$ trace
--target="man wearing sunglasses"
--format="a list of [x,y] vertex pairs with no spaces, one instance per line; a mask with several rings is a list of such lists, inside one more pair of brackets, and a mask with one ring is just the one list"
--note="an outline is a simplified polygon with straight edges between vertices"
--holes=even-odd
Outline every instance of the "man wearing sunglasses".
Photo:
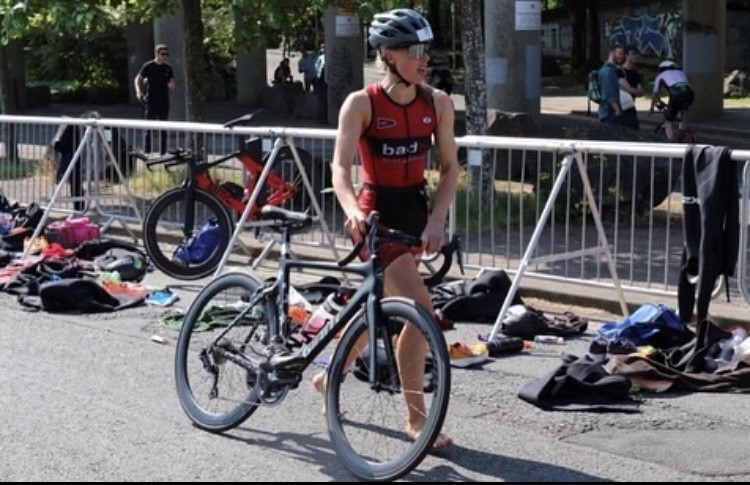
[[[429,293],[417,269],[419,252],[438,252],[442,244],[448,211],[454,197],[459,175],[454,127],[455,112],[450,97],[443,91],[434,89],[425,82],[429,59],[428,50],[433,37],[429,23],[420,13],[409,9],[397,9],[375,15],[369,30],[369,42],[376,49],[384,75],[380,82],[350,94],[343,103],[339,116],[338,130],[332,163],[332,180],[335,193],[345,214],[345,228],[355,243],[362,239],[367,215],[375,209],[380,213],[382,224],[411,234],[422,239],[422,248],[417,250],[395,243],[384,244],[379,251],[385,263],[385,292],[387,296],[401,296],[413,299],[432,312],[433,308]],[[399,336],[396,349],[407,412],[405,432],[415,439],[423,427],[425,406],[423,393],[426,342],[419,331],[408,323]],[[425,177],[428,153],[434,143],[438,151],[440,177],[431,205],[427,199]],[[355,193],[352,178],[352,168],[357,152],[362,166],[362,189]],[[451,438],[441,433],[433,444],[433,450],[451,445]],[[314,377],[316,390],[324,391],[327,381],[324,373]]]
[[[134,80],[136,96],[143,106],[143,114],[145,120],[169,120],[169,90],[174,88],[175,84],[174,71],[168,62],[169,50],[165,44],[158,44],[155,49],[155,58],[145,63],[136,76]],[[160,153],[166,153],[166,133],[162,131]],[[151,152],[150,133],[146,132],[144,151]]]

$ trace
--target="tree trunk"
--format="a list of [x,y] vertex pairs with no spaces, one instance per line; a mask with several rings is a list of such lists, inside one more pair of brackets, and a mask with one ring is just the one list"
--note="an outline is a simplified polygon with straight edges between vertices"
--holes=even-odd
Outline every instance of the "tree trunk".
[[578,75],[583,75],[592,67],[588,65],[587,47],[586,18],[586,4],[582,1],[570,1],[566,2],[566,8],[568,9],[572,32],[571,61],[571,74]]
[[594,2],[588,1],[590,2],[586,2],[588,6],[588,23],[587,28],[588,36],[589,56],[588,60],[590,64],[598,66],[603,63],[598,10]]
[[[485,77],[485,52],[483,36],[483,23],[482,16],[484,0],[461,0],[459,7],[459,19],[464,58],[465,76],[464,80],[466,105],[465,109],[466,129],[466,134],[475,135],[485,135],[487,128],[487,95]],[[491,168],[491,151],[485,150],[479,160],[476,154],[472,155],[469,150],[468,170],[471,190],[478,200],[490,201],[494,187],[494,174]]]
[[208,77],[205,66],[205,54],[203,45],[204,33],[200,0],[181,0],[185,41],[184,47],[185,51],[186,91],[187,95],[186,110],[186,117],[188,121],[200,122],[205,120],[206,102],[204,87]]
[[[16,114],[18,110],[11,79],[11,76],[7,64],[6,51],[4,46],[0,46],[0,99],[2,114]],[[18,148],[16,143],[15,130],[15,124],[11,123],[7,123],[3,125],[3,138],[5,142],[4,162],[11,163],[18,160]]]
[[433,43],[435,47],[441,48],[445,46],[445,39],[443,35],[444,30],[442,23],[442,17],[441,4],[444,3],[440,0],[429,0],[428,14],[428,19],[432,28],[435,39]]

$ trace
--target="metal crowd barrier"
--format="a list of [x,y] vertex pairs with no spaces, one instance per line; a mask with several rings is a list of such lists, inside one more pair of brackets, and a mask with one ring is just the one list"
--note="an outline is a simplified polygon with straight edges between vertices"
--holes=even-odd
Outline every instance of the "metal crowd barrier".
[[[615,268],[625,290],[657,295],[676,296],[682,246],[681,168],[686,146],[672,144],[605,142],[570,140],[467,136],[458,139],[464,169],[449,226],[462,236],[466,266],[473,269],[494,268],[516,271],[535,232],[541,233],[525,273],[530,276],[579,285],[613,287],[612,273],[584,191],[585,183],[576,169],[566,175],[545,225],[536,227],[566,155],[579,153],[584,162]],[[83,194],[71,194],[69,185],[59,188],[61,198],[55,201],[54,210],[67,213],[82,209],[100,216],[110,224],[119,223],[137,229],[152,199],[178,182],[162,171],[150,172],[127,156],[128,151],[145,149],[145,133],[151,132],[151,152],[178,147],[201,149],[208,159],[229,155],[250,136],[260,137],[267,152],[280,136],[311,156],[309,174],[321,211],[333,233],[335,246],[345,248],[349,243],[342,230],[344,220],[331,189],[325,189],[326,173],[332,157],[335,131],[330,129],[270,127],[237,127],[229,129],[217,124],[207,124],[114,119],[0,116],[0,187],[8,197],[25,203],[36,201],[45,206],[57,187],[55,153],[51,144],[63,127],[72,126],[79,137],[89,127],[98,134],[81,151],[79,165],[83,180]],[[738,288],[731,290],[750,302],[750,276],[748,272],[750,212],[750,169],[744,166],[741,190],[741,251],[737,269]],[[298,235],[298,243],[325,248],[331,244],[320,230]],[[213,176],[230,181],[242,181],[245,175],[239,165],[230,163]],[[255,253],[269,243],[243,233],[241,246]],[[439,168],[432,157],[426,177],[429,187],[436,187]],[[493,189],[484,193],[473,188],[483,176],[492,181]],[[734,151],[732,157],[739,169],[750,157],[750,152]],[[121,177],[112,167],[117,164],[125,177]]]

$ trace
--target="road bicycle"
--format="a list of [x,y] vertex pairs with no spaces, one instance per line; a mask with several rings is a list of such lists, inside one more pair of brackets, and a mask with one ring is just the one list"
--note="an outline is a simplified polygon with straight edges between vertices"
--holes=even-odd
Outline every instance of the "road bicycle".
[[[261,155],[261,138],[252,138],[246,141],[240,150],[212,161],[208,161],[188,150],[178,148],[156,158],[149,158],[141,154],[133,154],[144,161],[148,170],[160,165],[168,172],[175,167],[184,168],[184,179],[180,185],[161,194],[151,203],[144,217],[143,236],[145,249],[155,267],[171,277],[187,280],[199,279],[212,273],[221,261],[234,230],[235,222],[242,213],[272,152]],[[290,206],[298,211],[307,200],[301,175],[290,146],[282,146],[272,162],[273,166],[249,213],[250,226],[263,226],[254,222],[264,205]],[[206,224],[218,226],[217,234],[218,240],[212,248],[195,257],[185,257],[184,248],[190,244]],[[237,160],[244,170],[244,187],[232,181],[220,183],[214,180],[210,169]],[[296,148],[306,174],[315,174],[312,156],[304,150]],[[225,124],[229,127],[247,122],[252,116],[248,115]],[[327,183],[324,175],[312,182],[317,188],[323,188]]]
[[[696,138],[694,132],[688,128],[685,121],[686,111],[680,111],[674,121],[670,121],[666,119],[668,105],[659,99],[654,106],[660,112],[663,117],[663,121],[655,127],[655,132],[663,135],[668,141],[687,144],[696,144]],[[670,123],[673,127],[673,138],[669,139],[667,127]]]
[[[332,444],[346,468],[359,478],[369,480],[393,480],[406,474],[420,463],[439,434],[448,408],[450,389],[450,367],[445,340],[434,317],[424,308],[412,300],[394,297],[383,298],[383,263],[376,251],[382,241],[396,241],[411,245],[421,245],[421,241],[404,233],[379,227],[377,212],[369,215],[365,239],[339,262],[290,259],[291,234],[311,225],[312,216],[272,206],[264,206],[260,217],[273,221],[282,242],[277,277],[264,282],[247,273],[226,273],[213,280],[197,296],[187,311],[176,346],[175,370],[177,391],[182,408],[196,426],[208,431],[221,432],[236,427],[263,405],[277,405],[303,380],[303,372],[341,335],[327,367],[326,418]],[[290,272],[297,268],[351,273],[362,278],[359,288],[350,288],[348,300],[337,314],[308,342],[298,337],[299,332],[288,315],[289,305]],[[398,367],[395,356],[401,327],[408,324],[415,328],[426,342],[426,358],[402,363],[420,366],[416,368]],[[424,399],[424,425],[417,437],[407,435],[405,429],[406,397],[414,407],[414,399]],[[408,389],[402,387],[399,377],[406,375],[419,384]],[[353,262],[365,244],[371,256],[363,262]]]

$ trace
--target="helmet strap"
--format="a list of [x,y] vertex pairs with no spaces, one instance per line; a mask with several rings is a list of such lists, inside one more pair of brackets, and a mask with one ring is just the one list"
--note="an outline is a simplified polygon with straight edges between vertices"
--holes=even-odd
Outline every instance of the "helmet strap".
[[398,70],[395,64],[383,58],[384,64],[388,67],[389,71],[393,73],[397,76],[399,80],[397,84],[402,82],[406,87],[410,87],[412,84],[405,79]]

